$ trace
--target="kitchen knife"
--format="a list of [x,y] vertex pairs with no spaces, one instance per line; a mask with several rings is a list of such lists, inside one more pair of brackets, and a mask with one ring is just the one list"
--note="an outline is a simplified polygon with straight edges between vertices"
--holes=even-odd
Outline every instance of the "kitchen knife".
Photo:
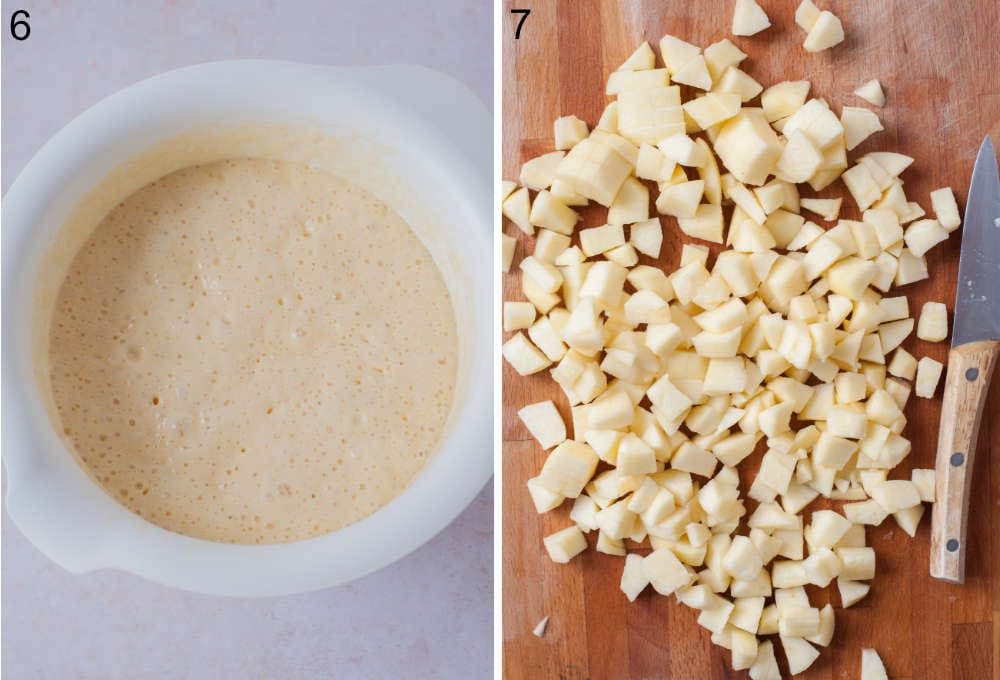
[[936,466],[936,497],[933,509],[930,556],[930,574],[936,578],[955,583],[964,583],[965,572],[966,534],[972,472],[978,432],[992,373],[1000,351],[1000,178],[992,140],[987,136],[980,147],[974,168],[965,212],[952,334],[952,347],[949,353],[941,416]]

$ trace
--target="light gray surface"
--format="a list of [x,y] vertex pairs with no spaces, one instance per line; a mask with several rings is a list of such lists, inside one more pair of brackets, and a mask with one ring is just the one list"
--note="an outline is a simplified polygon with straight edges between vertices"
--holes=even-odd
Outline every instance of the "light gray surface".
[[[36,551],[3,514],[2,537],[2,674],[11,680],[122,679],[249,680],[343,678],[483,678],[492,674],[492,491],[488,487],[452,525],[410,557],[351,585],[300,596],[265,600],[236,600],[188,594],[150,584],[128,574],[107,571],[78,577],[61,570]],[[492,3],[485,0],[386,0],[363,2],[236,0],[131,2],[54,0],[50,2],[2,3],[2,184],[4,192],[37,149],[73,117],[98,100],[135,81],[175,67],[224,58],[279,58],[326,64],[416,63],[446,71],[471,86],[492,108]],[[8,33],[10,12],[23,6],[31,11],[31,38],[16,43]]]

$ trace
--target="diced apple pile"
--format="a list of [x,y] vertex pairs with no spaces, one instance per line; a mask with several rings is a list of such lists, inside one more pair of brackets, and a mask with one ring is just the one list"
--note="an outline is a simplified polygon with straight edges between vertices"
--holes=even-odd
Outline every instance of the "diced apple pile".
[[[733,667],[758,680],[780,677],[770,636],[777,634],[793,675],[810,666],[834,633],[834,608],[812,606],[804,586],[837,585],[842,608],[865,597],[876,570],[875,551],[866,545],[865,526],[881,524],[889,515],[911,537],[934,494],[934,470],[914,469],[908,479],[889,477],[910,453],[904,410],[911,391],[924,398],[934,395],[943,365],[927,357],[917,360],[900,345],[915,329],[906,297],[889,291],[929,277],[925,254],[961,225],[951,189],[933,192],[934,219],[907,197],[901,176],[914,159],[898,153],[871,151],[849,163],[848,152],[883,127],[874,111],[846,107],[838,115],[801,80],[764,87],[739,66],[747,56],[727,39],[703,49],[668,35],[659,44],[664,67],[657,67],[653,50],[645,43],[607,81],[607,94],[616,96],[593,130],[572,115],[554,122],[558,150],[525,162],[518,185],[504,184],[502,212],[534,242],[534,251],[519,262],[526,302],[505,303],[505,329],[516,332],[503,346],[504,357],[522,376],[548,370],[572,406],[571,433],[551,401],[525,406],[518,415],[549,455],[528,489],[538,513],[548,512],[572,498],[571,525],[543,539],[552,560],[566,563],[588,547],[586,533],[597,532],[596,550],[625,558],[620,587],[631,601],[647,587],[699,610],[698,623],[712,632],[712,641],[731,650]],[[686,236],[728,246],[711,263],[707,246],[684,245],[678,270],[668,274],[639,257],[659,258],[663,239],[661,216],[671,217]],[[843,30],[806,0],[798,18],[816,47],[831,43]],[[927,341],[945,340],[949,327],[944,305],[931,302],[922,309],[916,335]],[[863,219],[839,219],[841,199],[800,197],[798,184],[821,190],[841,180]],[[607,225],[579,230],[577,208],[593,202],[608,208]],[[737,2],[737,17],[746,31],[763,24],[756,2]],[[765,450],[756,477],[737,468],[757,448]],[[819,496],[845,501],[842,511],[806,509]],[[511,264],[515,240],[504,240],[504,270]],[[821,226],[802,215],[803,210],[830,224]],[[704,90],[684,103],[682,93]]]

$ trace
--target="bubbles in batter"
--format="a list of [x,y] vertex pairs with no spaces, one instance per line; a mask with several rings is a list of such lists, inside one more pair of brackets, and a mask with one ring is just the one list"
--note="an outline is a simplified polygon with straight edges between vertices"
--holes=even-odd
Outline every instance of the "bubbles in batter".
[[199,538],[236,543],[273,543],[299,540],[333,531],[373,513],[405,489],[436,449],[450,409],[457,368],[456,324],[447,288],[428,251],[396,213],[360,187],[298,164],[244,158],[187,168],[155,181],[126,199],[103,220],[75,258],[57,298],[50,335],[51,386],[64,434],[91,476],[128,509],[165,528]]

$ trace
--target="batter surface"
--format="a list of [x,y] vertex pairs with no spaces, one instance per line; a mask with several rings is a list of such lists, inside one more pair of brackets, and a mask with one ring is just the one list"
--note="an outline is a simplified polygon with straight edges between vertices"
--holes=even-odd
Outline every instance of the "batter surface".
[[133,511],[164,528],[200,538],[235,543],[275,543],[299,540],[333,531],[371,514],[403,491],[436,450],[450,410],[457,365],[456,325],[448,290],[429,253],[401,217],[363,189],[331,175],[289,162],[243,159],[191,167],[166,176],[130,196],[102,221],[75,259],[59,292],[51,327],[49,354],[52,390],[64,435],[90,473],[110,494]]

